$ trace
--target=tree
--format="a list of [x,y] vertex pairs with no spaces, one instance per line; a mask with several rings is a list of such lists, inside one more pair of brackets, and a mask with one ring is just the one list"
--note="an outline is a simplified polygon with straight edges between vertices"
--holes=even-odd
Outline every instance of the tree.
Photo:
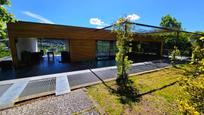
[[11,13],[10,14],[4,6],[10,6],[10,1],[8,0],[0,0],[0,18],[1,16],[0,21],[0,38],[6,38],[6,23],[13,22],[15,21],[14,17]]
[[171,32],[165,33],[162,34],[166,36],[164,38],[165,44],[165,48],[168,49],[169,49],[169,51],[173,50],[175,46],[180,50],[181,55],[190,56],[191,54],[191,47],[190,34],[188,33],[180,32],[180,30],[184,30],[182,28],[182,23],[180,22],[175,18],[170,15],[166,15],[161,18],[160,26],[171,29],[172,29],[176,30]]
[[[182,26],[181,22],[177,21],[177,19],[168,14],[168,15],[163,16],[161,19],[160,26],[171,29],[178,30],[182,30]],[[177,30],[176,34],[174,31],[169,37],[168,35],[165,39],[165,46],[166,46],[172,49],[172,47],[173,49],[175,45],[179,48],[177,45],[178,45],[179,37],[179,33]]]
[[10,6],[10,1],[8,0],[0,0],[0,54],[0,58],[5,56],[9,56],[10,54],[8,49],[5,49],[6,43],[1,40],[2,39],[6,38],[7,37],[6,30],[7,32],[6,27],[6,23],[13,22],[15,22],[14,16],[6,10],[5,6]]
[[160,26],[172,29],[181,30],[182,29],[182,25],[181,22],[178,22],[177,19],[168,14],[168,15],[162,17],[161,19]]

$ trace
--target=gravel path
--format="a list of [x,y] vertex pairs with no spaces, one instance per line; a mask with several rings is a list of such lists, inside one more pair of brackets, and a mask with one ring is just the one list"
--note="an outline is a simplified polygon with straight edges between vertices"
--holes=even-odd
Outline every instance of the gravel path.
[[7,109],[0,111],[0,115],[67,115],[74,114],[78,113],[86,115],[99,115],[99,114],[95,109],[95,107],[92,102],[88,97],[85,92],[81,89],[77,90],[76,90],[64,95],[60,96],[55,96],[55,95],[43,97],[29,101],[17,104],[15,107]]

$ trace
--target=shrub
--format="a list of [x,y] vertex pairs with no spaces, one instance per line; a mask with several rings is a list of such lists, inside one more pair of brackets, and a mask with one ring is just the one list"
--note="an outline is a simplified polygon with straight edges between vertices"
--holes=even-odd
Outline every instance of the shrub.
[[176,56],[179,56],[180,55],[180,51],[175,45],[174,48],[171,53],[170,56],[171,62],[173,65],[173,67],[176,61]]

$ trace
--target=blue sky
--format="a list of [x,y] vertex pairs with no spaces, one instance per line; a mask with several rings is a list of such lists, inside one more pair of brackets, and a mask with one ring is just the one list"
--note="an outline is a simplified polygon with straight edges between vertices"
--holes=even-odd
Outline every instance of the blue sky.
[[68,25],[88,27],[97,28],[103,27],[112,23],[122,16],[128,16],[135,22],[148,24],[155,25],[159,25],[162,16],[169,14],[173,16],[178,20],[182,22],[183,28],[189,31],[194,31],[198,30],[200,31],[204,31],[204,0],[168,0],[170,1],[164,0],[57,0],[59,1],[53,0],[11,0],[12,6],[7,9],[14,14],[17,19],[20,20],[36,22],[50,23]]

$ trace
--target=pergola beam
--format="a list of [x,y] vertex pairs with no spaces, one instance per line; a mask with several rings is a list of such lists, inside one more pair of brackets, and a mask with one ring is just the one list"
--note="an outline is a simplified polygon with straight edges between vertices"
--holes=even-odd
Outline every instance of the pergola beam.
[[[202,36],[204,36],[204,34],[192,32],[181,30],[169,28],[164,27],[156,26],[145,24],[140,23],[130,22],[125,21],[125,22],[122,23],[127,23],[135,25],[144,27],[148,27],[157,29],[166,30],[169,32],[180,32],[192,34]],[[97,31],[100,30],[104,30],[105,29],[110,28],[115,25],[113,24],[109,26],[107,26],[105,27],[97,30]]]

